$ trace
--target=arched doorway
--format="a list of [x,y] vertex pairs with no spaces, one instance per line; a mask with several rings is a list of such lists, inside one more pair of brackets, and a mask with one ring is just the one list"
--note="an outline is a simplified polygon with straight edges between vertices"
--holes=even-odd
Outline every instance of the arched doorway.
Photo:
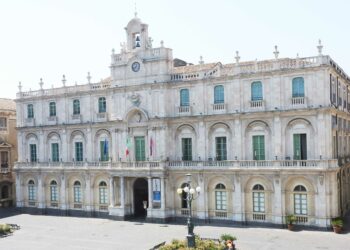
[[8,185],[4,185],[2,188],[1,193],[1,199],[5,199],[9,198],[9,190]]
[[[146,179],[142,178],[138,178],[134,183],[133,189],[134,191],[134,216],[137,217],[145,217],[147,216],[148,198],[148,183]],[[144,205],[145,206],[144,202],[147,202],[146,207],[145,209]]]

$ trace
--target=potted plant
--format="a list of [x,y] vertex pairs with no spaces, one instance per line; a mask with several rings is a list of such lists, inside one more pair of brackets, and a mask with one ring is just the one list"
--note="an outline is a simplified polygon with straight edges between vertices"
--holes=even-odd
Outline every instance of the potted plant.
[[342,230],[343,224],[343,220],[339,217],[333,219],[332,218],[331,223],[333,227],[333,231],[336,233],[340,233]]
[[296,218],[295,215],[294,215],[290,214],[292,215],[287,215],[286,217],[286,221],[288,229],[289,230],[291,230],[291,232],[294,228],[294,223],[296,222]]
[[224,244],[227,247],[225,248],[229,250],[233,250],[235,249],[235,245],[234,242],[237,238],[236,237],[229,234],[222,234],[220,237],[220,239]]

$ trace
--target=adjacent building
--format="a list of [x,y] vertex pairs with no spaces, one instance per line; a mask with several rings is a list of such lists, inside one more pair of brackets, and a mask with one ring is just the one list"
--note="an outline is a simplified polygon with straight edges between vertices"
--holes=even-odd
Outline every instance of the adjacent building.
[[15,189],[13,168],[14,166],[14,162],[17,161],[17,149],[16,116],[16,104],[13,100],[0,98],[0,207],[6,207],[10,206],[15,205]]
[[172,51],[161,42],[160,47],[153,47],[152,40],[148,35],[148,26],[135,16],[125,27],[127,40],[118,55],[113,49],[111,56],[110,76],[104,80],[93,83],[89,74],[87,84],[66,87],[65,77],[61,88],[45,89],[41,79],[39,90],[24,92],[20,89],[17,95],[18,161],[15,166],[17,206],[29,211],[121,218],[143,216],[150,220],[167,220],[187,216],[189,211],[183,194],[178,195],[176,189],[186,185],[186,173],[192,173],[192,185],[201,187],[201,194],[193,203],[193,216],[206,221],[219,220],[236,223],[284,224],[286,215],[295,214],[299,224],[318,227],[329,227],[331,218],[344,214],[350,206],[349,181],[350,115],[349,76],[328,56],[322,54],[322,44],[317,45],[319,55],[310,57],[280,58],[276,46],[273,59],[241,62],[238,52],[231,64],[199,62],[196,66],[174,58]]

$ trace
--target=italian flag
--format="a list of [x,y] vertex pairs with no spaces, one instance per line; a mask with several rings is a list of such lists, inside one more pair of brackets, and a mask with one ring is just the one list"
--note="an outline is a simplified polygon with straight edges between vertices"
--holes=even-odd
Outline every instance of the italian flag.
[[127,137],[126,142],[126,156],[128,156],[130,152],[130,145],[131,147],[130,139],[131,138]]

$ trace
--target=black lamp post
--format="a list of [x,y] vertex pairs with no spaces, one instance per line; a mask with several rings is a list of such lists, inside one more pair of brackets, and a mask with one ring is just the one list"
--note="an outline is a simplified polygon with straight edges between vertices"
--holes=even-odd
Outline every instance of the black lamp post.
[[188,232],[187,237],[187,241],[188,247],[195,247],[195,236],[193,232],[194,226],[193,222],[192,221],[192,201],[198,198],[201,189],[199,186],[194,189],[191,185],[191,174],[186,174],[187,178],[187,185],[183,188],[179,188],[178,187],[177,192],[180,196],[182,199],[182,193],[185,192],[187,197],[183,198],[187,201],[187,207],[189,210],[187,221]]

